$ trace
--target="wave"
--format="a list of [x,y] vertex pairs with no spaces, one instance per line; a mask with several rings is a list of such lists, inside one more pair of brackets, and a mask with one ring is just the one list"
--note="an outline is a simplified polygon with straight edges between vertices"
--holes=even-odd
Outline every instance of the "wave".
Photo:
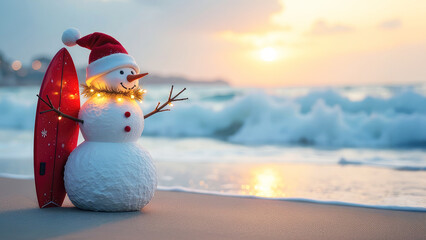
[[[361,165],[367,166],[384,168],[388,168],[400,171],[426,171],[426,166],[416,165],[401,165],[401,161],[397,164],[389,164],[377,163],[373,160],[369,159],[365,159],[364,161],[349,160],[342,158],[338,161],[338,164],[343,166],[350,165],[363,166]],[[385,162],[387,161],[382,161]]]
[[178,137],[189,137],[196,136],[221,138],[228,141],[244,144],[284,144],[313,145],[327,147],[422,147],[426,146],[426,98],[412,91],[404,92],[387,99],[368,97],[361,101],[352,101],[340,95],[334,91],[311,92],[305,96],[294,99],[269,95],[262,92],[251,93],[227,103],[218,109],[198,103],[187,105],[183,104],[173,112],[173,116],[167,115],[156,116],[155,121],[147,120],[145,134]]
[[[177,104],[171,113],[161,113],[146,120],[144,134],[150,136],[181,137],[206,137],[217,138],[234,143],[259,145],[268,144],[277,144],[304,145],[326,147],[349,147],[422,148],[426,147],[426,97],[411,89],[396,92],[391,96],[387,98],[368,96],[360,101],[354,101],[347,97],[338,89],[318,90],[310,89],[304,96],[290,97],[285,94],[269,94],[264,91],[243,91],[239,88],[232,91],[218,93],[212,92],[206,96],[190,97],[190,101]],[[35,109],[36,105],[34,94],[21,93],[20,96],[31,96],[31,98],[23,99],[11,94],[0,97],[0,128],[33,130]],[[142,106],[146,113],[154,107],[155,101],[147,100]]]
[[[37,100],[33,98],[33,101],[28,101],[28,97],[24,97],[17,95],[11,95],[7,96],[2,94],[0,98],[0,128],[9,129],[25,129],[25,130],[34,128],[34,121],[35,117],[36,105]],[[33,97],[36,97],[34,93]]]
[[4,178],[17,179],[29,180],[34,179],[34,175],[15,174],[7,173],[0,173],[0,178]]

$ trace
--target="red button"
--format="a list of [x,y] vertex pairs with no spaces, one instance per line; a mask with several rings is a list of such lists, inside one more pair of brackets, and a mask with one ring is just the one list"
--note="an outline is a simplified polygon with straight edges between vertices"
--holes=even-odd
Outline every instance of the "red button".
[[131,131],[131,127],[130,126],[127,126],[123,129],[127,132],[130,132]]
[[128,112],[124,112],[126,113],[124,114],[126,118],[130,117],[131,115],[131,113],[127,111]]

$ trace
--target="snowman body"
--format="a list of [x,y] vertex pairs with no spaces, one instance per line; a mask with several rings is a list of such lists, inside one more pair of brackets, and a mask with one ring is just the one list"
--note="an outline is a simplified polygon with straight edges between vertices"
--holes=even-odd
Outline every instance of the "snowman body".
[[[144,207],[153,197],[157,184],[156,172],[150,154],[136,142],[142,133],[144,126],[144,115],[137,102],[129,98],[117,98],[105,96],[93,96],[86,101],[80,109],[79,116],[84,122],[80,127],[85,141],[72,151],[66,163],[64,175],[65,188],[71,201],[76,207],[87,210],[100,211],[137,211]],[[101,83],[111,84],[112,80],[117,78],[115,71],[99,79]]]

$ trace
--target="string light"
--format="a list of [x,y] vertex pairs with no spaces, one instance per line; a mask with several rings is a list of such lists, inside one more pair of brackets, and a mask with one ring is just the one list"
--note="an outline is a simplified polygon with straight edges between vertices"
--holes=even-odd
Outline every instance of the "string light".
[[120,102],[122,99],[123,98],[118,98],[116,99]]
[[142,103],[144,101],[141,100],[138,102]]
[[61,120],[62,118],[62,116],[58,116],[58,120]]
[[168,105],[171,107],[175,106],[173,104],[173,103],[170,102]]
[[108,98],[112,98],[117,100],[117,98],[121,98],[123,102],[125,98],[126,98],[139,101],[143,99],[143,89],[137,88],[138,89],[133,89],[126,91],[122,91],[112,88],[104,87],[106,88],[98,88],[94,86],[90,87],[86,85],[82,85],[83,88],[82,95],[86,97],[90,97],[95,96],[104,98],[104,97]]

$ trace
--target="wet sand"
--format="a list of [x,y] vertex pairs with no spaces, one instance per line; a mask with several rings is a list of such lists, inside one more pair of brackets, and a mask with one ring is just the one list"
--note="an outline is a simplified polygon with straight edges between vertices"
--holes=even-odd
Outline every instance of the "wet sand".
[[158,191],[151,203],[140,212],[110,213],[83,211],[75,208],[67,198],[62,208],[39,209],[37,204],[33,180],[23,180],[0,178],[0,239],[162,239],[426,239],[426,212],[397,211],[310,203],[217,196],[176,192]]

